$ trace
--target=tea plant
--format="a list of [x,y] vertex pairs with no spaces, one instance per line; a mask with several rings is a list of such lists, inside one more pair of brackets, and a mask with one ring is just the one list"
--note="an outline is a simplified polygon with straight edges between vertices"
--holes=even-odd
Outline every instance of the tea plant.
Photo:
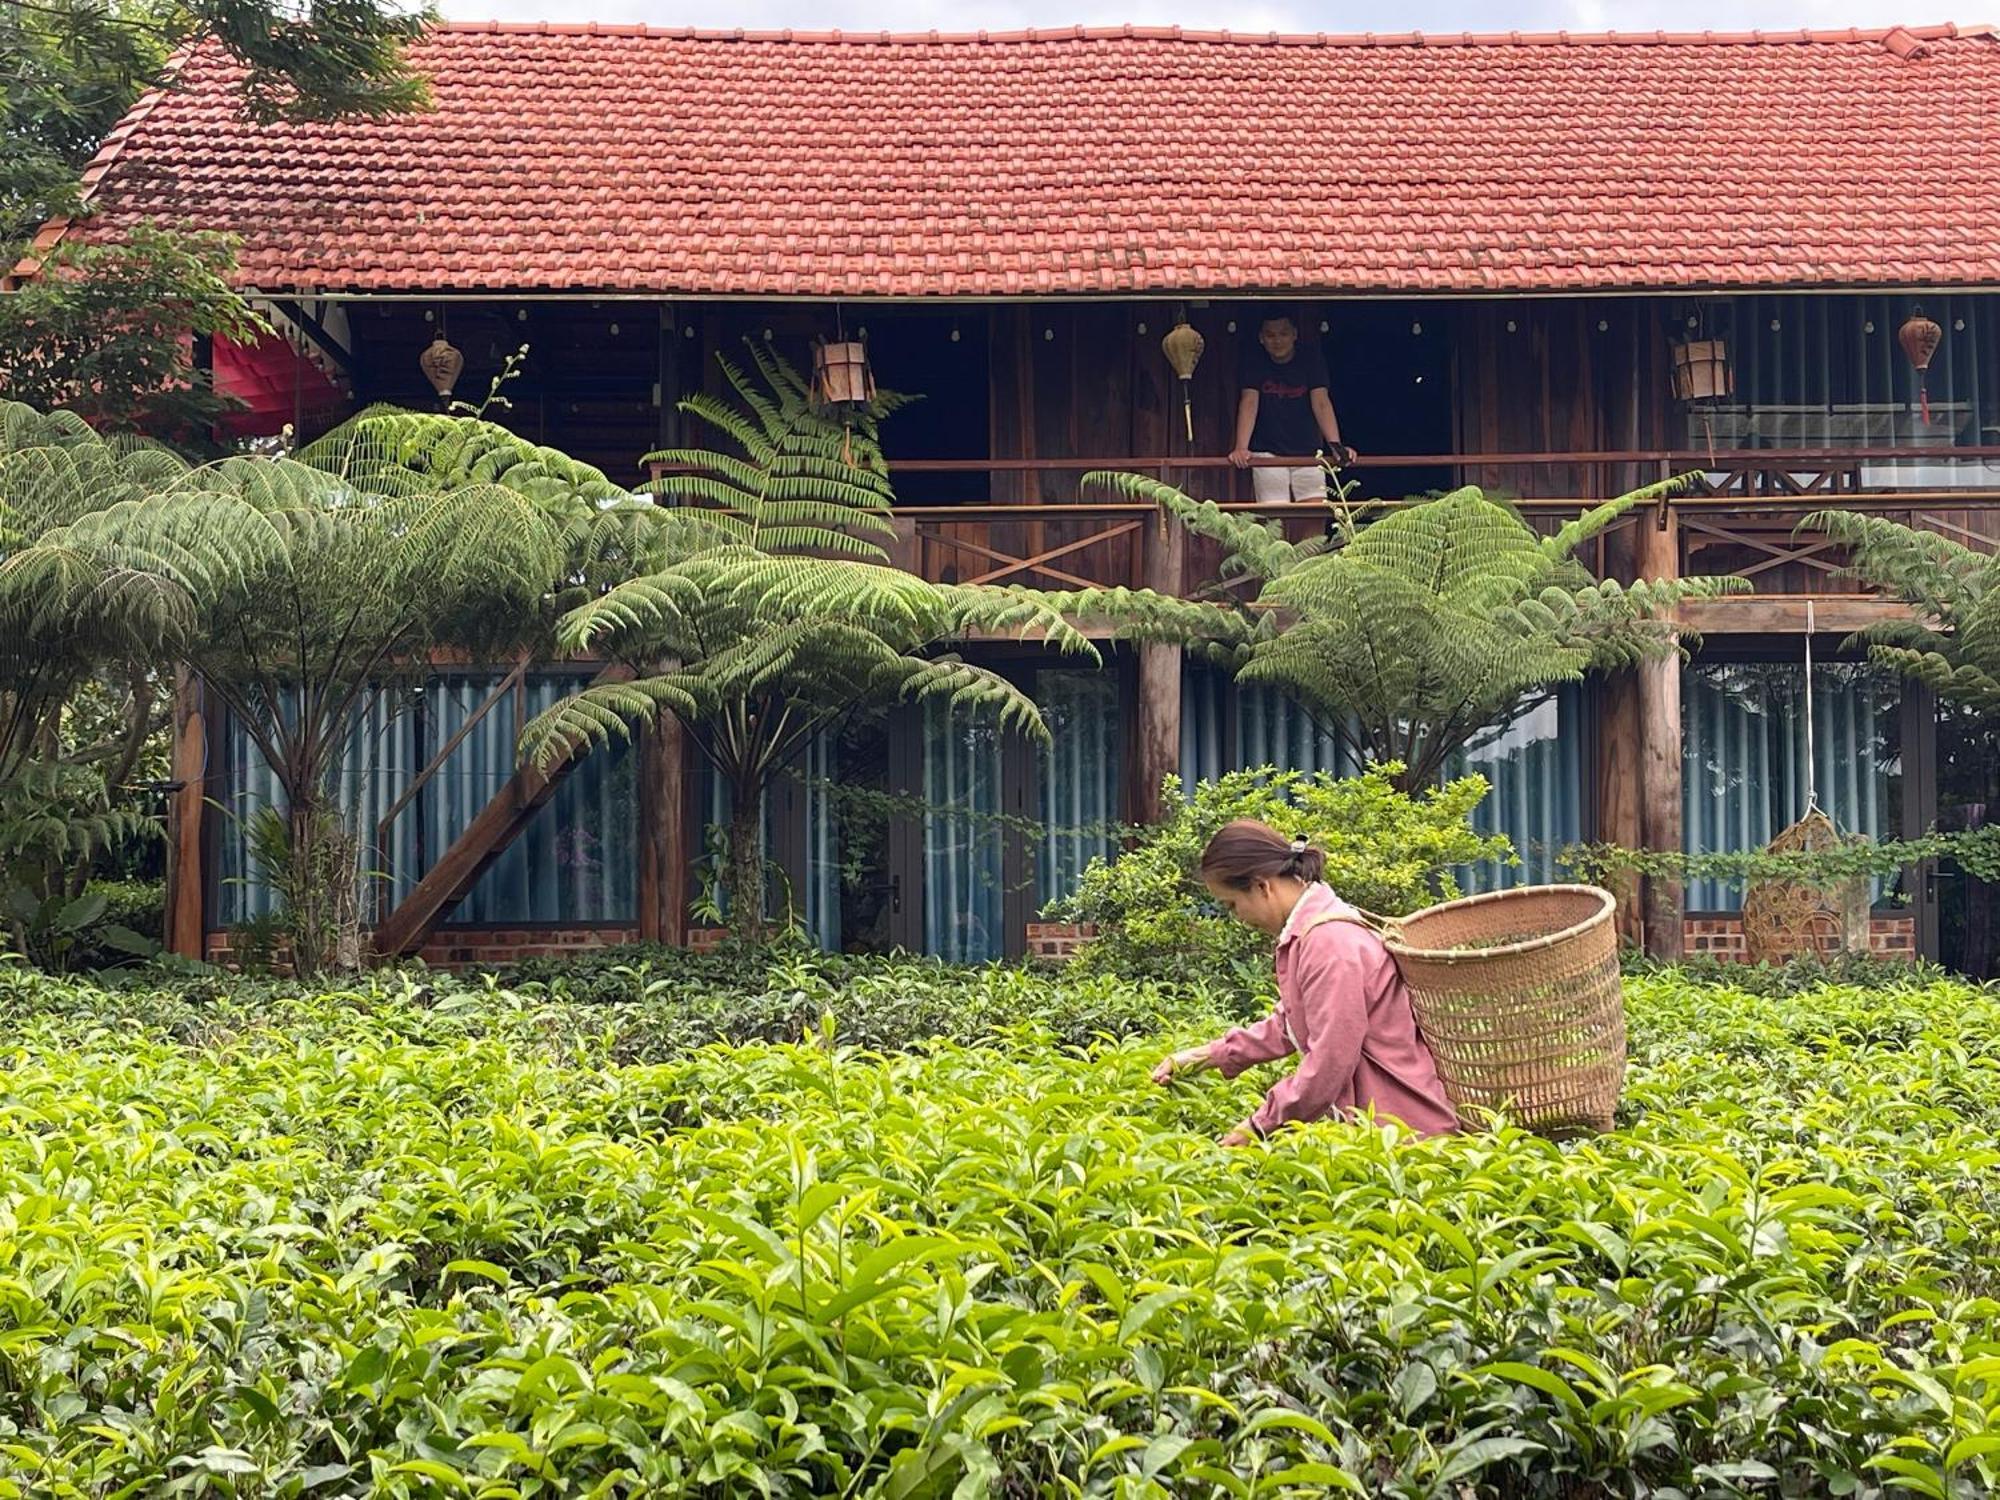
[[883,1053],[847,1045],[835,1016],[797,1042],[650,1050],[632,1041],[647,1006],[390,980],[377,990],[158,1002],[0,969],[0,1495],[1071,1495],[1986,1495],[2000,1477],[2000,999],[1960,985],[1763,998],[1659,975],[1630,981],[1634,1059],[1620,1131],[1563,1148],[1507,1128],[1427,1142],[1360,1125],[1324,1124],[1236,1153],[1213,1143],[1254,1097],[1255,1079],[1151,1088],[1145,1076],[1162,1047],[1212,1031],[1218,1016],[1177,1013],[1162,1033],[1079,1044],[1035,1023]]

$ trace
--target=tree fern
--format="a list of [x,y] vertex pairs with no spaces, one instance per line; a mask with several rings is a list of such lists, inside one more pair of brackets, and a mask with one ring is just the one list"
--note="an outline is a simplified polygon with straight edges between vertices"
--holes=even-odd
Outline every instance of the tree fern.
[[1676,649],[1682,633],[1670,614],[1675,603],[1744,587],[1735,580],[1644,581],[1629,587],[1593,580],[1573,553],[1640,505],[1657,502],[1671,487],[1653,486],[1595,507],[1546,538],[1511,508],[1470,487],[1371,516],[1338,500],[1331,544],[1288,544],[1276,524],[1232,513],[1142,475],[1087,475],[1091,486],[1157,506],[1197,534],[1223,543],[1235,568],[1262,584],[1254,603],[1242,608],[1133,599],[1120,627],[1125,634],[1195,643],[1249,681],[1290,695],[1365,761],[1402,763],[1405,789],[1434,782],[1458,750],[1480,730],[1508,722],[1562,683]]
[[2000,710],[2000,557],[1975,550],[1943,536],[1882,517],[1834,509],[1808,517],[1803,527],[1819,530],[1847,549],[1851,574],[1912,607],[1910,619],[1885,621],[1860,632],[1857,638],[1869,645],[1872,658],[1931,687],[1941,697],[1985,713]]
[[878,559],[895,530],[889,511],[892,494],[878,440],[879,422],[907,400],[884,392],[844,421],[835,422],[816,411],[809,385],[796,369],[762,342],[747,341],[756,375],[726,360],[717,361],[735,397],[734,403],[703,392],[679,402],[680,410],[729,441],[735,452],[695,447],[668,448],[648,454],[645,460],[668,470],[647,487],[663,501],[706,508],[732,540],[765,553],[812,552]]
[[[609,530],[597,518],[630,509],[654,511],[593,470],[487,423],[373,409],[290,458],[234,457],[192,468],[153,449],[99,442],[71,421],[0,410],[0,430],[17,446],[0,453],[0,493],[20,542],[0,565],[0,619],[26,633],[14,639],[53,641],[80,656],[138,642],[195,670],[271,765],[299,869],[322,868],[329,838],[346,845],[360,834],[339,826],[329,783],[358,716],[388,683],[428,671],[433,651],[447,647],[483,660],[509,657],[545,633],[544,602],[564,588],[589,587],[591,572],[651,553],[658,529],[635,521]],[[296,961],[309,970],[352,948],[351,933],[329,938],[320,916],[305,912],[292,934]],[[351,900],[331,907],[351,927]],[[16,677],[31,676],[34,663],[15,660]]]

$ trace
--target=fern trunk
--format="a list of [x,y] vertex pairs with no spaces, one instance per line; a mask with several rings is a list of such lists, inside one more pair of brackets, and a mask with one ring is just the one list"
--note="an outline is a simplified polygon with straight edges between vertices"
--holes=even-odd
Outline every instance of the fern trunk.
[[357,844],[338,815],[317,793],[288,798],[285,860],[287,868],[280,894],[295,973],[300,977],[316,977],[332,970],[352,972],[361,966],[360,948]]
[[753,944],[761,942],[765,934],[763,860],[761,837],[762,784],[734,785],[727,851],[727,883],[729,930],[737,940]]

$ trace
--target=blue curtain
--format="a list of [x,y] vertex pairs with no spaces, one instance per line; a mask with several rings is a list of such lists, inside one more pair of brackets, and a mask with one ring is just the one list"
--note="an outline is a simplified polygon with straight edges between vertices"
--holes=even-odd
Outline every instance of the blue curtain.
[[[1228,671],[1203,664],[1191,664],[1184,668],[1181,737],[1180,774],[1185,787],[1241,769],[1270,765],[1282,770],[1326,771],[1338,776],[1355,775],[1361,766],[1336,735],[1322,728],[1295,702],[1270,687],[1238,685]],[[1229,708],[1235,707],[1235,736],[1229,734]]]
[[[1461,872],[1470,889],[1487,889],[1561,879],[1552,856],[1564,845],[1582,838],[1583,781],[1582,688],[1569,686],[1510,726],[1476,737],[1449,770],[1454,777],[1475,771],[1485,775],[1494,788],[1472,819],[1481,832],[1506,833],[1523,861],[1518,868],[1489,863]],[[1184,671],[1181,774],[1187,786],[1235,770],[1260,766],[1344,776],[1359,774],[1362,765],[1338,737],[1320,727],[1299,705],[1270,688],[1239,686],[1225,670],[1192,664]],[[1229,708],[1234,700],[1235,735],[1228,732]]]
[[1123,759],[1123,730],[1119,686],[1115,674],[1100,671],[1072,670],[1038,672],[1035,693],[1054,742],[1040,753],[1040,815],[1044,828],[1038,859],[1038,897],[1043,903],[1069,895],[1085,867],[1095,857],[1112,857],[1119,845],[1112,828],[1121,816],[1120,766]]
[[[1992,461],[1953,461],[1949,449],[2000,441],[2000,298],[1990,294],[1923,295],[1897,293],[1801,297],[1762,295],[1718,299],[1675,333],[1690,337],[1726,337],[1736,382],[1733,396],[1687,407],[1683,437],[1689,447],[1755,448],[1919,447],[1941,449],[1939,458],[1863,464],[1866,482],[1950,488],[1994,483]],[[1898,343],[1898,329],[1919,305],[1943,332],[1926,377],[1931,419],[1923,420],[1917,374]]]
[[[452,925],[549,924],[632,921],[636,912],[637,809],[629,745],[621,741],[593,753],[573,772],[510,848],[488,869],[449,918]],[[458,730],[506,674],[497,669],[435,674],[420,685],[377,692],[358,718],[334,777],[335,792],[353,825],[370,844],[380,819],[436,751]],[[364,847],[361,862],[369,899],[392,907],[444,852],[512,773],[520,722],[511,693],[478,724],[394,821],[381,848]],[[249,865],[244,834],[250,815],[279,801],[274,777],[244,727],[231,719],[224,730],[224,822],[214,909],[224,925],[272,911],[275,897]],[[524,694],[530,718],[589,679],[573,673],[530,676]]]
[[[447,920],[453,925],[550,924],[634,921],[636,912],[638,816],[632,742],[621,738],[587,755],[520,835],[483,875]],[[512,773],[518,729],[511,695],[469,735],[419,798],[427,826],[428,857],[436,860]],[[432,747],[451,737],[500,679],[499,673],[439,678],[431,689]],[[588,675],[531,674],[525,684],[526,718],[533,718],[588,682]]]
[[[1758,849],[1805,812],[1807,800],[1804,670],[1802,662],[1754,663],[1697,662],[1684,669],[1684,847],[1690,854]],[[1894,677],[1863,663],[1833,662],[1814,665],[1813,756],[1818,802],[1842,831],[1882,839],[1899,837],[1901,804],[1900,685]],[[1741,883],[1705,880],[1689,883],[1685,899],[1688,911],[1730,912],[1741,908]]]
[[1453,759],[1447,774],[1453,778],[1476,772],[1485,776],[1492,788],[1472,817],[1478,832],[1506,834],[1521,862],[1517,867],[1490,861],[1466,868],[1460,878],[1469,890],[1483,890],[1560,881],[1565,877],[1554,859],[1559,849],[1582,838],[1583,777],[1581,688],[1570,684],[1505,728],[1481,732]]
[[958,714],[932,701],[924,710],[924,943],[928,953],[956,962],[983,962],[1004,952],[1003,917],[1004,841],[1000,826],[991,818],[1002,811],[1003,733],[987,719]]

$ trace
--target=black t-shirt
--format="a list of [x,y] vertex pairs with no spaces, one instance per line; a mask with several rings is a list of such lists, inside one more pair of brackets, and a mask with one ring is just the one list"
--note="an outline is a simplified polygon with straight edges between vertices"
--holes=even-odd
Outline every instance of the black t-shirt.
[[1300,339],[1290,360],[1276,364],[1259,344],[1252,344],[1243,354],[1238,389],[1255,389],[1260,397],[1250,445],[1251,450],[1290,456],[1311,455],[1325,445],[1309,403],[1311,390],[1329,385],[1326,365],[1316,340]]

